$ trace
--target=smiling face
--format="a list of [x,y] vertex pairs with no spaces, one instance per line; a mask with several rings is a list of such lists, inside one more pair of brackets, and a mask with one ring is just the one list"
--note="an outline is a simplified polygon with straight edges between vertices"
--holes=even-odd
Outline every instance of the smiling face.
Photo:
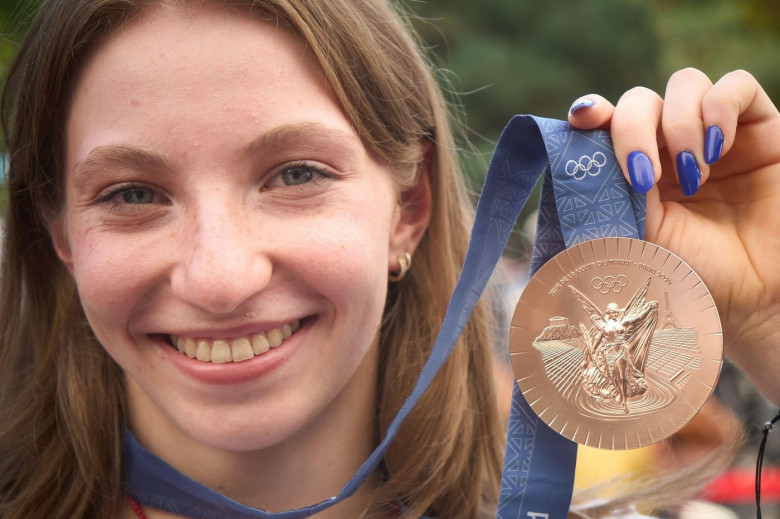
[[323,74],[301,40],[281,28],[251,18],[208,11],[189,16],[162,9],[135,21],[115,34],[88,59],[76,84],[66,123],[66,203],[52,230],[55,246],[74,277],[86,315],[97,338],[126,374],[131,424],[135,433],[153,450],[164,450],[172,457],[192,442],[221,450],[244,451],[273,447],[297,437],[336,437],[346,431],[372,431],[376,381],[376,336],[384,307],[388,270],[397,269],[397,255],[414,248],[424,222],[409,220],[397,204],[398,194],[389,171],[364,148],[333,96]]

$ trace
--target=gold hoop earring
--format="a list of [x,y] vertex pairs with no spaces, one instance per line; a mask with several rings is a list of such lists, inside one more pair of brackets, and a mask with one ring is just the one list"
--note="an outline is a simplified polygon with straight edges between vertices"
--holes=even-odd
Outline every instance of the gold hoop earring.
[[408,252],[406,252],[402,255],[398,255],[397,259],[399,263],[399,269],[396,271],[390,271],[388,278],[391,282],[397,282],[404,278],[411,266],[412,260],[412,255]]

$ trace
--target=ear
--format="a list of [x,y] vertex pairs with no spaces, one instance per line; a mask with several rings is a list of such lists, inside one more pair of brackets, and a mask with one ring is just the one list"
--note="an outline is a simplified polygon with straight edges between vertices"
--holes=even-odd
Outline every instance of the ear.
[[73,274],[73,262],[71,249],[67,234],[67,229],[64,220],[64,214],[59,214],[55,216],[47,219],[45,225],[52,241],[53,247],[57,255],[69,271]]
[[424,234],[431,218],[432,206],[431,174],[434,161],[435,149],[434,145],[430,140],[425,140],[422,149],[422,153],[414,183],[400,194],[392,229],[389,246],[388,271],[395,271],[399,269],[399,257],[406,253],[413,254]]

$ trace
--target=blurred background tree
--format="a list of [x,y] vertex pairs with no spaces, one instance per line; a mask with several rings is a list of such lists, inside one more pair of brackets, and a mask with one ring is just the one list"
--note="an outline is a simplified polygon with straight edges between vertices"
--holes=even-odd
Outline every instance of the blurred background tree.
[[36,7],[42,2],[39,0],[0,0],[0,31],[2,31],[2,37],[0,37],[0,78],[4,77],[8,68],[16,52],[19,42],[22,38]]
[[554,4],[535,1],[508,1],[438,0],[429,3],[415,2],[408,4],[421,18],[417,24],[423,38],[440,58],[443,66],[452,71],[454,88],[468,93],[462,97],[469,124],[478,134],[495,138],[510,114],[523,112],[562,117],[576,96],[595,90],[610,98],[616,96],[629,85],[657,82],[659,43],[644,3],[597,0],[584,1],[566,0]]
[[780,4],[774,0],[571,0],[544,2],[533,0],[408,0],[406,6],[416,17],[414,24],[444,69],[467,118],[473,141],[479,148],[489,148],[510,116],[516,112],[563,118],[572,101],[580,95],[596,92],[615,102],[621,93],[636,85],[647,86],[663,95],[666,80],[673,71],[690,66],[701,69],[714,81],[728,71],[739,68],[747,69],[757,77],[773,99],[780,99],[780,71],[773,58],[780,55]]

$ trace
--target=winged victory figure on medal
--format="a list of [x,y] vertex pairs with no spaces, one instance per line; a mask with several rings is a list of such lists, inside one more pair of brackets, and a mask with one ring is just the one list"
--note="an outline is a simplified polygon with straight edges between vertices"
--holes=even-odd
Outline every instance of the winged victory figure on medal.
[[568,285],[584,310],[590,317],[592,324],[589,328],[580,322],[579,327],[583,335],[585,345],[581,367],[581,387],[597,401],[606,401],[611,400],[622,406],[624,413],[629,414],[628,399],[635,396],[644,394],[648,388],[645,378],[645,369],[650,345],[658,318],[658,302],[645,300],[651,279],[649,277],[623,309],[613,302],[609,303],[603,312],[581,292]]

